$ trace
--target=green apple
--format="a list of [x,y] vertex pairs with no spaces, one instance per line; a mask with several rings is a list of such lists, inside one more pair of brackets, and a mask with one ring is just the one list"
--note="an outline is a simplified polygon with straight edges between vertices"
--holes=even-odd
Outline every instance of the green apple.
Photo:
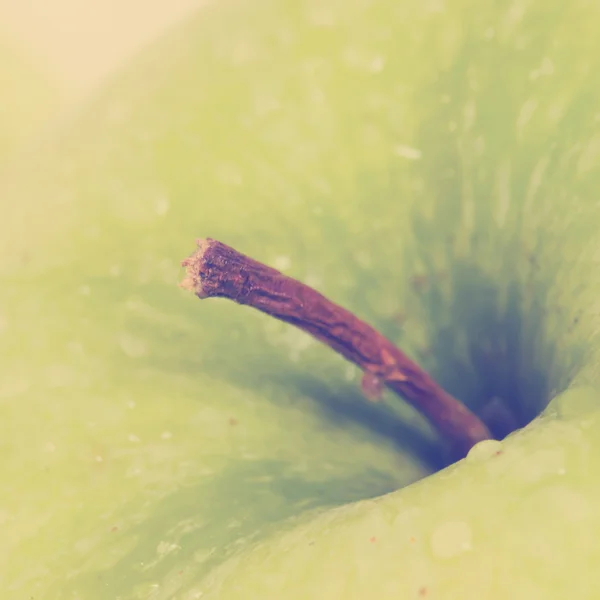
[[56,104],[56,93],[49,79],[26,57],[2,37],[0,37],[0,88],[2,92],[2,97],[0,113],[0,166],[42,126],[44,122],[50,115]]
[[[0,351],[1,597],[50,599],[415,598],[594,598],[600,586],[600,445],[598,312],[600,103],[598,73],[600,6],[584,0],[499,2],[396,0],[225,0],[213,4],[136,61],[0,189]],[[440,442],[421,417],[391,394],[375,405],[362,398],[357,370],[304,334],[250,309],[217,300],[199,301],[179,288],[180,263],[201,235],[215,237],[315,287],[380,329],[476,412],[494,403],[509,407],[522,429],[502,442],[482,442],[463,461],[440,471]]]

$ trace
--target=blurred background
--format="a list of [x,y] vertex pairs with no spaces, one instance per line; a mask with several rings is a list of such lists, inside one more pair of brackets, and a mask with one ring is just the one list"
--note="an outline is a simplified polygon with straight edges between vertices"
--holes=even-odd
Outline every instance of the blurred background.
[[86,94],[120,63],[151,39],[201,5],[212,0],[0,0],[0,38],[12,44],[27,55],[30,60],[46,71],[50,79],[56,81],[64,94],[72,98]]

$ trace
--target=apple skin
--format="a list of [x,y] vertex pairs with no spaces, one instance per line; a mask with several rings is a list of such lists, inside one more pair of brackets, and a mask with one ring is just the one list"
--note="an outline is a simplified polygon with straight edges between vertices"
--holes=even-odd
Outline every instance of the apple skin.
[[58,103],[58,95],[56,87],[37,65],[33,63],[8,41],[0,35],[0,89],[2,89],[2,108],[0,112],[0,169],[18,149],[26,143],[51,116]]
[[[591,598],[600,585],[597,562],[600,557],[600,424],[597,411],[598,169],[600,87],[595,82],[600,9],[588,2],[477,3],[235,0],[213,4],[126,70],[0,189],[4,212],[0,240],[0,361],[4,368],[0,388],[0,472],[3,478],[0,590],[6,597],[81,598],[421,598]],[[384,331],[475,410],[500,396],[524,424],[547,406],[544,416],[502,443],[478,446],[465,461],[409,486],[438,467],[438,443],[424,422],[395,397],[375,406],[360,397],[357,372],[307,336],[248,309],[217,301],[200,302],[177,288],[179,260],[191,252],[194,238],[207,235],[220,239],[313,285]]]
[[[591,567],[600,557],[598,541],[600,484],[595,476],[599,449],[600,422],[595,407],[598,395],[596,390],[582,388],[566,392],[557,403],[566,403],[569,418],[542,418],[503,443],[490,440],[475,447],[464,462],[393,494],[327,511],[257,546],[246,556],[231,559],[204,581],[205,598],[338,598],[348,600],[367,598],[371,589],[380,598],[503,598],[536,599],[576,597],[594,598],[600,579]],[[572,415],[573,408],[583,409],[583,414]]]

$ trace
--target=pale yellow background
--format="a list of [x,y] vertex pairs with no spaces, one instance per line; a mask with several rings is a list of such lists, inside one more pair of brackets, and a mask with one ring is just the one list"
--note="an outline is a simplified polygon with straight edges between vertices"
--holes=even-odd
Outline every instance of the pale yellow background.
[[116,66],[162,31],[183,18],[208,0],[0,0],[0,29],[18,42],[59,81],[64,84],[67,91],[77,95],[88,92]]

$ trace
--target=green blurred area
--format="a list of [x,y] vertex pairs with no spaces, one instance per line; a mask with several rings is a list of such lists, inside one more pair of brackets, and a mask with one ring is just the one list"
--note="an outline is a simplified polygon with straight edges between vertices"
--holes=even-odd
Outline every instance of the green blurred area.
[[[258,595],[297,584],[326,583],[329,565],[360,569],[362,554],[389,579],[409,568],[396,558],[399,536],[383,551],[352,544],[356,530],[344,520],[322,555],[309,549],[309,538],[337,516],[329,508],[395,491],[440,467],[439,446],[428,427],[399,399],[386,396],[386,405],[367,404],[359,392],[359,373],[302,334],[251,311],[217,301],[201,303],[177,289],[180,262],[201,235],[216,237],[309,283],[368,320],[425,365],[450,391],[477,408],[499,395],[525,423],[543,409],[552,396],[576,382],[597,385],[597,209],[600,90],[595,78],[600,47],[598,6],[583,2],[452,3],[345,0],[235,0],[212,5],[121,73],[68,126],[25,159],[1,189],[0,285],[0,474],[3,480],[0,592],[9,597],[195,599],[217,565],[224,564],[213,586],[238,593],[228,575],[243,554],[241,572]],[[597,449],[578,422],[540,435],[545,453],[555,440],[567,447],[558,458],[545,454],[519,479],[507,475],[537,444],[518,443],[505,471],[492,471],[486,481],[486,507],[479,503],[480,464],[452,480],[458,492],[445,495],[445,473],[407,492],[407,507],[424,511],[418,526],[429,532],[430,521],[472,518],[473,534],[489,555],[517,496],[527,508],[546,483],[557,485],[558,469],[575,467],[566,485],[575,486],[596,467]],[[408,560],[417,556],[411,582],[422,572],[450,579],[465,599],[462,580],[426,550],[415,556],[402,547]],[[401,519],[395,535],[404,535],[414,524],[402,520],[404,495],[391,495],[382,528]],[[526,591],[537,551],[543,551],[533,539],[518,577]],[[539,534],[544,522],[518,510],[518,525]],[[265,539],[305,518],[309,533]],[[589,537],[572,535],[563,552],[586,550]],[[504,567],[510,569],[515,538],[505,535]],[[275,552],[273,579],[262,580],[259,570]],[[353,593],[368,593],[369,572],[361,571]],[[559,508],[574,497],[561,488],[551,496]],[[497,529],[485,528],[498,497]],[[371,527],[369,503],[356,509],[367,514],[360,536]],[[477,591],[483,596],[497,580],[490,576]],[[285,558],[298,556],[299,573]],[[585,490],[597,498],[597,485]]]

